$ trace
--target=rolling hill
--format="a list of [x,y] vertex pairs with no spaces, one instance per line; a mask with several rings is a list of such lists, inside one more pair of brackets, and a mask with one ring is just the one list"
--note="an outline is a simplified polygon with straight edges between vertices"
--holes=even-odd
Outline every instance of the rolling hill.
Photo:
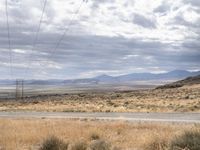
[[198,76],[188,77],[185,79],[178,81],[177,81],[173,83],[168,84],[161,86],[157,87],[157,89],[161,89],[172,88],[182,87],[188,85],[193,85],[200,84],[200,75],[196,75]]

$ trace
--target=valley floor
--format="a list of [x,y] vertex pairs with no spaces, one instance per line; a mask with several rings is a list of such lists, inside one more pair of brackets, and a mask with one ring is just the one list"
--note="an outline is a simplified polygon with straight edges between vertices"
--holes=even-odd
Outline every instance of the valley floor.
[[168,89],[138,90],[133,91],[115,92],[94,92],[70,94],[61,95],[53,96],[43,96],[31,98],[26,98],[22,100],[0,100],[0,111],[37,111],[60,112],[200,112],[200,85],[193,85],[195,86]]

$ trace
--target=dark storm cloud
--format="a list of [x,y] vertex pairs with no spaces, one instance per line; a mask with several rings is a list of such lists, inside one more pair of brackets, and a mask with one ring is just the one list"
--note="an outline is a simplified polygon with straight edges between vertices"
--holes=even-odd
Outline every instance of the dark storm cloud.
[[[143,41],[143,39],[130,39],[128,40],[124,38],[111,38],[100,36],[67,36],[64,40],[59,47],[56,52],[50,53],[52,51],[53,45],[45,44],[38,46],[37,51],[41,53],[43,52],[48,54],[45,56],[39,55],[38,56],[36,52],[32,57],[39,59],[52,60],[58,62],[62,64],[66,64],[70,65],[75,68],[83,68],[83,70],[88,71],[92,69],[122,69],[127,62],[132,63],[137,66],[148,66],[148,62],[152,61],[145,58],[150,56],[161,64],[168,64],[168,62],[179,63],[180,60],[184,60],[189,53],[187,51],[179,53],[169,52],[168,51],[175,49],[171,44],[166,44],[156,41]],[[137,60],[133,58],[127,61],[122,60],[121,58],[130,54],[139,56]],[[50,35],[40,37],[41,41],[47,40],[51,42]],[[195,61],[198,54],[197,50],[193,55],[187,56]],[[190,50],[197,48],[195,47],[189,47]],[[181,59],[176,59],[182,56],[186,56]],[[147,61],[137,61],[142,59]],[[185,49],[189,49],[186,46]],[[164,54],[163,51],[167,51]],[[118,61],[118,63],[114,61]],[[162,51],[159,50],[162,49]]]
[[145,16],[138,14],[133,14],[133,23],[143,27],[146,28],[156,28],[156,20],[147,18]]
[[[147,42],[137,39],[133,39],[129,40],[122,38],[113,38],[93,36],[82,36],[84,37],[76,36],[67,36],[64,40],[59,47],[56,52],[51,51],[54,46],[49,44],[41,44],[37,48],[34,53],[31,54],[31,59],[42,60],[57,62],[64,65],[63,70],[73,70],[79,73],[83,71],[85,72],[93,70],[125,70],[133,65],[139,67],[150,67],[156,65],[161,66],[164,68],[171,69],[168,64],[174,64],[178,67],[185,67],[180,65],[187,60],[187,65],[195,63],[200,63],[199,58],[198,60],[199,52],[197,51],[189,55],[187,51],[182,53],[183,52],[176,53],[167,51],[173,49],[170,44],[165,44],[158,42],[150,41],[152,42]],[[134,55],[138,55],[138,58],[132,58],[127,60],[123,60],[121,58],[131,54]],[[41,41],[51,41],[50,35],[40,37]],[[196,49],[196,47],[191,47],[185,46],[185,49]],[[39,53],[47,53],[47,55],[42,55]],[[147,59],[151,56],[153,60]],[[151,61],[156,61],[152,65]],[[160,49],[164,50],[167,52],[160,51]],[[41,65],[43,63],[41,60]],[[52,53],[49,52],[53,52],[53,56]]]
[[200,44],[199,39],[200,41],[200,35],[199,38],[188,41],[183,42],[181,46],[184,50],[185,49],[191,50],[189,51],[193,53],[194,51],[194,54],[198,54],[199,56],[200,52]]

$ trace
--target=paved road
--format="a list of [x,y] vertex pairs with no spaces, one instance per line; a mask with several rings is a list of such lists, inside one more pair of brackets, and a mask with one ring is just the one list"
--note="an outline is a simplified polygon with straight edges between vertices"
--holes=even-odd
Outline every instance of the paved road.
[[89,119],[108,120],[115,120],[134,121],[139,121],[158,122],[171,122],[190,123],[200,123],[200,113],[78,113],[52,112],[0,112],[0,118],[68,118],[85,119]]

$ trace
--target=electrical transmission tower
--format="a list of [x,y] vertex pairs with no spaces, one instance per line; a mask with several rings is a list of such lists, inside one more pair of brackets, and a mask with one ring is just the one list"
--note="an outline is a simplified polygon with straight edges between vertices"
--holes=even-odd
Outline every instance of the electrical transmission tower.
[[16,82],[16,93],[15,98],[18,99],[23,99],[24,97],[24,80],[17,79]]

